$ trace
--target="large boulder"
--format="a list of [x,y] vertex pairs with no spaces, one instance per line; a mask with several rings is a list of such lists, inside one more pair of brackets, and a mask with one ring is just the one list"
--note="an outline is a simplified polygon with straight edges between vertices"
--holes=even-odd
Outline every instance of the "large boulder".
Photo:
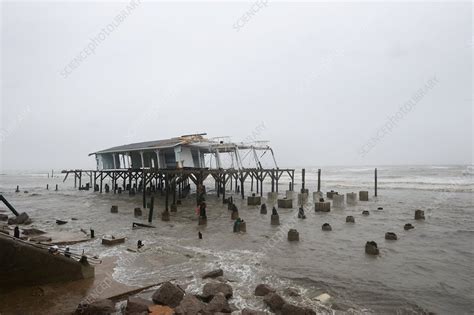
[[203,288],[202,298],[207,299],[211,299],[219,293],[223,293],[224,295],[227,299],[233,296],[233,291],[232,287],[228,284],[224,283],[206,283]]
[[9,218],[8,220],[8,224],[10,225],[27,224],[31,223],[31,220],[28,215],[24,212],[18,216]]
[[233,312],[224,294],[222,293],[218,293],[218,294],[214,296],[208,305],[207,304],[205,310],[210,313],[213,314],[218,312],[225,313],[229,313]]
[[74,314],[93,315],[108,315],[116,312],[115,307],[115,303],[108,299],[102,299],[89,304],[83,303],[79,304]]
[[159,289],[156,290],[152,296],[153,302],[157,304],[169,306],[173,308],[177,307],[183,299],[184,293],[182,289],[175,285],[170,282],[166,282],[161,285]]
[[222,276],[223,276],[223,270],[221,269],[217,269],[212,271],[211,271],[207,273],[202,276],[202,279],[211,278],[216,278]]
[[259,284],[255,289],[255,295],[258,296],[265,296],[270,293],[274,293],[275,291],[275,289],[266,284]]
[[267,294],[264,298],[264,301],[270,308],[273,312],[280,312],[283,306],[286,302],[285,301],[281,296],[276,293],[269,293],[271,294]]
[[153,302],[150,301],[142,298],[136,297],[129,297],[127,301],[127,305],[125,311],[125,315],[133,314],[148,313],[149,306],[153,305]]
[[177,315],[194,315],[198,314],[203,313],[206,306],[205,304],[193,295],[191,294],[186,294],[182,300],[178,307],[174,308]]
[[309,308],[297,306],[292,304],[285,303],[282,308],[281,311],[281,315],[316,315],[315,311]]

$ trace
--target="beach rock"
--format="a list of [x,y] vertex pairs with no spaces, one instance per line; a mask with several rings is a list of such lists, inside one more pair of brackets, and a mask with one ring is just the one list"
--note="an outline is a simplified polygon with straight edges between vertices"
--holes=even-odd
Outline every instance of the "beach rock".
[[8,219],[8,215],[6,214],[0,214],[0,221],[7,221]]
[[223,276],[223,270],[221,269],[217,269],[212,271],[211,271],[207,273],[202,276],[202,279],[211,278],[216,278],[220,276]]
[[47,233],[43,231],[38,229],[32,228],[29,229],[24,229],[22,230],[22,234],[27,235],[33,236],[34,235],[39,235]]
[[175,308],[176,315],[195,315],[203,313],[206,307],[206,304],[205,304],[193,295],[191,294],[186,294],[180,303],[178,307]]
[[425,218],[424,211],[420,210],[416,210],[415,213],[415,220],[425,220]]
[[152,305],[151,307],[150,305],[147,312],[133,314],[136,315],[173,315],[176,313],[175,312],[172,307],[171,309],[169,306],[156,305]]
[[300,296],[300,294],[298,290],[294,288],[287,288],[283,291],[284,293],[284,294],[289,296],[292,297],[296,297]]
[[218,294],[214,296],[208,305],[206,305],[205,310],[210,313],[214,314],[218,312],[225,313],[229,313],[233,312],[226,298],[223,293],[218,293]]
[[346,219],[346,223],[355,223],[355,218],[352,216],[347,216]]
[[285,303],[282,308],[281,311],[281,315],[316,315],[315,311],[312,310],[312,309],[291,304]]
[[178,306],[183,299],[184,293],[182,289],[175,285],[170,282],[165,282],[156,290],[152,296],[152,299],[155,304],[165,305],[173,308]]
[[276,293],[270,293],[266,295],[263,300],[270,308],[273,312],[279,312],[282,308],[285,303],[286,303],[284,299],[279,295]]
[[113,213],[118,213],[118,207],[119,206],[113,205],[112,204],[110,212]]
[[134,208],[134,216],[137,217],[142,216],[142,212],[141,208]]
[[379,255],[379,250],[376,242],[372,241],[368,241],[365,246],[365,250],[366,254],[373,255]]
[[288,232],[288,241],[299,241],[299,232],[295,229],[290,229]]
[[322,230],[325,231],[332,231],[332,228],[329,223],[324,223],[322,226]]
[[388,240],[397,240],[397,235],[395,233],[391,232],[387,232],[385,235],[385,239]]
[[219,293],[223,293],[224,295],[227,299],[233,296],[233,291],[232,287],[228,284],[224,283],[206,283],[203,288],[203,292],[202,294],[203,298],[208,299],[209,299],[215,296]]
[[274,293],[276,290],[268,285],[266,284],[260,284],[256,286],[255,291],[255,295],[258,296],[265,296],[270,293]]
[[9,218],[8,220],[8,224],[10,225],[27,224],[31,223],[31,220],[28,215],[24,212],[18,216]]
[[366,215],[370,215],[370,212],[368,210],[364,210],[363,212],[362,210],[362,214],[368,216]]
[[106,315],[110,314],[115,313],[115,303],[108,299],[101,299],[103,300],[98,300],[90,304],[79,304],[74,314],[93,315]]
[[142,298],[136,297],[129,297],[127,301],[127,305],[125,310],[125,314],[127,315],[144,313],[148,313],[148,308],[154,304],[150,301]]
[[404,225],[404,230],[409,230],[414,229],[414,226],[410,223],[408,223]]
[[263,311],[252,310],[248,308],[244,308],[241,313],[243,314],[241,315],[267,315],[267,313]]

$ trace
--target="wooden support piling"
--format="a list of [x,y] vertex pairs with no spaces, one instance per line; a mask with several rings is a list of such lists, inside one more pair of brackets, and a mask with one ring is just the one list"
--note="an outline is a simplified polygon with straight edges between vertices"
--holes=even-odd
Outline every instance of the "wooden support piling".
[[375,168],[374,178],[375,182],[375,195],[377,198],[378,190],[377,192],[378,188],[377,185],[378,185],[377,170],[377,168]]
[[148,222],[151,223],[152,221],[153,216],[154,200],[154,196],[151,196],[150,202],[150,206],[148,218]]
[[320,192],[321,190],[321,169],[318,169],[318,178],[317,191]]

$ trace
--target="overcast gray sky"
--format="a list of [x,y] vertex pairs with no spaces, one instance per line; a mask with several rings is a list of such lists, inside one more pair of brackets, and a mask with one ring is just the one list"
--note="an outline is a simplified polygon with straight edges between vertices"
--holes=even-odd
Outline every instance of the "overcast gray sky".
[[472,84],[472,4],[468,2],[452,4],[432,3],[292,3],[265,1],[228,3],[206,2],[152,2],[135,0],[135,2],[3,2],[1,20],[1,169],[87,168],[95,166],[95,160],[88,153],[120,144],[165,138],[198,132],[207,132],[209,136],[230,136],[233,141],[256,138],[270,141],[280,166],[424,164],[472,164],[473,133]]

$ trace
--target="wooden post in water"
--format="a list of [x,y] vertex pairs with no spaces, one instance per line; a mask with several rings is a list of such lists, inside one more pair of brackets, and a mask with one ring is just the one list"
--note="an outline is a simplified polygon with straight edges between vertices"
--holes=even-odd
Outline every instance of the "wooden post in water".
[[376,198],[377,196],[378,191],[377,193],[378,186],[377,188],[378,183],[377,180],[378,182],[377,173],[377,168],[375,168],[374,178],[375,180],[375,194]]
[[225,199],[226,185],[226,175],[227,174],[223,173],[222,182],[222,186],[221,184],[222,189],[222,193],[223,201],[223,203]]
[[47,184],[46,187],[47,190],[49,190],[49,184]]
[[143,172],[142,181],[142,188],[143,196],[142,194],[143,203],[143,207],[145,210],[146,206],[146,178],[145,169],[143,169],[142,172]]
[[321,190],[321,169],[318,169],[318,182],[317,186],[318,190],[316,191],[320,192]]
[[169,182],[168,175],[169,174],[165,175],[165,188],[166,192],[165,199],[165,211],[168,212],[169,210]]
[[303,193],[305,188],[305,170],[303,167],[302,172],[302,184],[301,193]]
[[244,184],[245,178],[244,180],[244,175],[241,171],[240,173],[241,185],[241,195],[243,200],[245,198],[244,191]]
[[82,176],[82,171],[79,171],[79,188],[81,188]]
[[150,222],[151,224],[153,215],[154,201],[154,196],[151,196],[150,205],[148,220],[149,224]]

